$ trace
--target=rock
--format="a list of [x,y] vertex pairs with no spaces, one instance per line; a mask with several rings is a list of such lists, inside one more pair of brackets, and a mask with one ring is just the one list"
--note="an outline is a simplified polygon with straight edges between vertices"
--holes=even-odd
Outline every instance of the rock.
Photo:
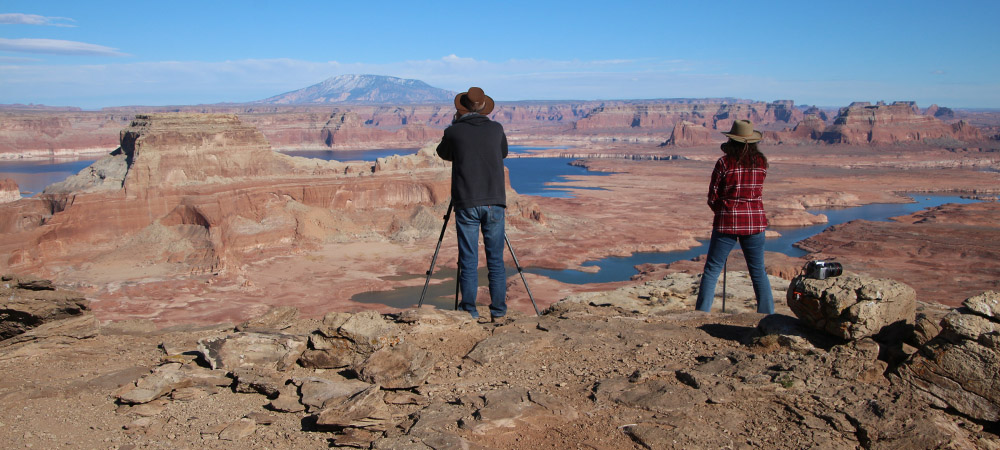
[[387,389],[402,389],[411,388],[423,384],[431,374],[434,362],[428,353],[408,341],[392,347],[385,347],[373,353],[361,364],[355,370],[359,375],[360,379],[373,384],[377,384]]
[[354,342],[354,348],[361,354],[370,354],[388,345],[394,345],[400,342],[402,338],[401,330],[394,324],[385,321],[377,311],[364,311],[352,315],[338,327],[338,334]]
[[379,385],[372,385],[346,399],[328,405],[318,414],[316,424],[321,427],[348,428],[346,427],[383,429],[387,428],[392,417],[386,405],[382,399],[382,394]]
[[236,327],[236,331],[272,332],[284,330],[292,325],[299,314],[299,310],[291,306],[273,306],[265,313],[259,317],[245,321]]
[[884,373],[889,365],[885,362],[878,360],[880,348],[879,344],[869,337],[852,341],[845,345],[835,346],[831,351],[833,361],[832,368],[832,376],[845,380],[863,383],[884,382]]
[[286,385],[280,389],[277,397],[269,403],[270,408],[282,412],[287,412],[291,413],[304,411],[306,407],[299,402],[299,395],[297,391],[297,387],[293,385]]
[[822,280],[812,279],[801,276],[796,277],[789,286],[786,297],[788,305],[796,316],[809,326],[829,333],[839,338],[849,340],[875,336],[891,325],[915,322],[915,291],[907,285],[888,279],[876,279],[866,276],[846,273],[841,276]]
[[[89,301],[77,292],[55,288],[50,280],[10,275],[4,275],[0,284],[0,342],[43,325],[74,317],[90,317],[84,323],[93,323],[93,316],[89,309]],[[30,336],[25,336],[23,340],[35,339],[51,335],[57,335],[59,326],[50,325],[48,330],[40,330]],[[86,333],[96,333],[96,328],[90,328]],[[64,331],[73,328],[64,326]]]
[[249,393],[259,393],[271,399],[276,398],[282,388],[289,379],[276,371],[257,367],[241,367],[233,370],[231,373],[235,380],[234,389],[236,392]]
[[21,193],[16,181],[12,179],[7,178],[0,180],[0,203],[7,203],[19,200],[21,199]]
[[632,383],[625,379],[612,379],[599,382],[595,387],[594,392],[595,397],[609,400],[629,406],[640,408],[654,412],[666,413],[686,408],[693,404],[702,404],[707,402],[709,396],[700,390],[681,384],[673,383],[660,379],[651,379],[644,382]]
[[246,418],[242,418],[227,425],[219,434],[219,440],[234,441],[242,439],[253,434],[256,429],[256,422],[252,419]]
[[203,388],[199,387],[185,387],[173,390],[170,395],[170,398],[175,401],[183,401],[181,402],[194,401],[208,397],[211,394]]
[[[899,368],[898,372],[901,379],[929,397],[933,403],[946,405],[967,416],[986,421],[1000,421],[1000,349],[997,345],[1000,327],[1000,321],[993,321],[967,308],[960,308],[949,313],[941,323],[941,333],[929,342],[916,354]],[[965,303],[977,304],[979,299]]]
[[301,395],[301,403],[311,410],[323,409],[333,404],[339,403],[352,396],[371,387],[373,385],[357,380],[349,379],[339,376],[332,376],[328,378],[311,377],[300,379],[293,379],[294,383],[298,384]]
[[397,324],[386,322],[377,311],[365,311],[355,314],[335,312],[325,316],[321,327],[309,336],[309,349],[305,351],[299,361],[302,366],[309,368],[338,368],[358,365],[376,351],[388,345],[395,345],[402,340],[402,331]]
[[704,126],[695,124],[687,121],[681,121],[675,125],[668,140],[662,145],[667,146],[687,147],[703,145],[715,143],[723,141],[725,138],[715,130],[710,129]]
[[940,321],[935,321],[931,319],[925,314],[921,313],[916,316],[916,320],[914,326],[914,338],[915,342],[918,346],[922,346],[926,344],[940,333],[941,329]]
[[151,374],[144,377],[137,381],[134,388],[118,396],[120,402],[135,404],[147,403],[160,397],[178,388],[190,386],[190,380],[179,370],[180,364],[173,363],[160,366],[155,369]]
[[204,369],[200,367],[175,363],[169,363],[157,367],[148,375],[138,380],[134,387],[119,395],[119,400],[124,403],[136,404],[149,402],[180,388],[193,387],[226,386],[231,385],[232,381],[224,371]]
[[968,298],[962,304],[970,310],[985,317],[990,318],[995,321],[1000,321],[1000,292],[994,291],[988,291],[981,294]]
[[763,347],[770,347],[774,346],[783,347],[802,353],[807,353],[817,349],[810,339],[815,339],[800,320],[783,314],[772,314],[761,319],[757,326],[755,335],[750,337],[753,345]]
[[213,369],[221,369],[232,370],[242,367],[258,367],[282,371],[292,367],[306,348],[306,337],[289,335],[256,333],[236,333],[225,337],[203,339],[199,341],[199,351],[209,363]]
[[853,144],[890,144],[905,142],[940,139],[952,139],[972,141],[980,141],[984,138],[977,130],[967,130],[947,124],[935,117],[920,114],[913,103],[897,101],[889,105],[882,104],[872,105],[867,102],[856,102],[842,109],[832,125],[825,130],[820,139],[830,143]]

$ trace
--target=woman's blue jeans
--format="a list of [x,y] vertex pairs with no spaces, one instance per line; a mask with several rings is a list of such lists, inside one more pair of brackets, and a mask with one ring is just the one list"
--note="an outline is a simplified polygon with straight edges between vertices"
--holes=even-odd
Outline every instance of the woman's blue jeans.
[[765,233],[761,232],[753,235],[739,235],[723,233],[713,230],[696,303],[696,309],[707,312],[711,310],[718,277],[724,266],[730,252],[738,241],[742,248],[753,286],[757,302],[757,313],[774,314],[774,307],[772,293],[765,269],[764,256]]
[[491,301],[489,309],[492,317],[502,317],[506,315],[506,272],[503,259],[503,254],[505,239],[505,208],[498,205],[489,205],[456,210],[456,226],[458,238],[458,263],[461,273],[459,279],[461,294],[460,310],[467,311],[476,319],[479,315],[475,307],[478,287],[478,239],[480,230],[482,231],[487,265]]

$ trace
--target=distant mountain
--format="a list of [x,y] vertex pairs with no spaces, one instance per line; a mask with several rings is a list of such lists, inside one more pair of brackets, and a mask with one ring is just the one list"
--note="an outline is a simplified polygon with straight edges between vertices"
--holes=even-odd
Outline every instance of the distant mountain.
[[396,105],[405,104],[452,103],[457,93],[433,87],[420,80],[406,79],[377,75],[340,75],[311,86],[282,94],[262,100],[256,103],[301,105],[314,104],[387,104]]

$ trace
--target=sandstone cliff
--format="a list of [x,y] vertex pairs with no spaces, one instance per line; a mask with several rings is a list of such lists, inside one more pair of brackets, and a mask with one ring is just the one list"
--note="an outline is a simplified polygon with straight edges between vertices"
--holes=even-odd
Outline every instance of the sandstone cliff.
[[52,260],[72,264],[101,261],[115,267],[137,264],[150,270],[215,271],[236,266],[248,256],[334,238],[388,230],[393,210],[440,203],[448,197],[448,173],[442,161],[425,153],[405,157],[423,162],[400,163],[409,170],[381,170],[376,178],[370,165],[355,165],[291,157],[272,152],[263,134],[229,114],[140,114],[121,134],[121,148],[65,182],[51,186],[43,194],[0,207],[0,248],[7,257],[0,265],[6,268],[53,268]]
[[19,187],[15,181],[11,179],[0,180],[0,203],[7,203],[18,200],[21,198]]
[[832,125],[825,130],[820,139],[829,143],[852,144],[893,144],[903,142],[923,141],[948,138],[966,142],[982,141],[983,137],[979,130],[962,122],[950,125],[930,116],[920,114],[913,102],[895,102],[889,105],[883,104],[872,105],[866,102],[856,102],[842,109]]

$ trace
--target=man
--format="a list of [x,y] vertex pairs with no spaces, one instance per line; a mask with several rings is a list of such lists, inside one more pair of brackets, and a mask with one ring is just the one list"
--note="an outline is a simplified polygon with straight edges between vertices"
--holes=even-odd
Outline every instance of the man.
[[480,87],[470,87],[468,91],[457,95],[454,102],[457,110],[453,122],[446,130],[436,152],[442,159],[453,162],[451,192],[457,223],[459,279],[462,300],[458,307],[477,319],[476,299],[478,286],[478,232],[482,230],[487,264],[491,301],[489,309],[491,321],[498,321],[506,315],[506,276],[503,259],[503,248],[505,241],[505,216],[506,198],[503,159],[508,155],[508,146],[502,125],[488,118],[494,107],[494,102]]

